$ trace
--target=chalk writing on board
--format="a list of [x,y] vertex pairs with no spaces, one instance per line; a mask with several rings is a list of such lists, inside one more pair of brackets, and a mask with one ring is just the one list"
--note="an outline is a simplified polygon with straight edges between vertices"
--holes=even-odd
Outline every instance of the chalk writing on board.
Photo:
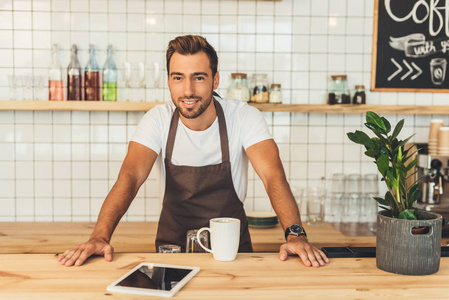
[[[435,36],[440,33],[444,25],[446,36],[449,36],[449,23],[447,17],[444,17],[440,10],[449,13],[449,4],[447,0],[444,6],[436,6],[441,0],[432,0],[428,1],[424,0],[417,0],[413,5],[413,1],[399,1],[385,0],[385,8],[387,13],[391,19],[398,23],[407,21],[411,18],[416,24],[420,24],[428,21],[428,31],[431,36]],[[392,10],[391,2],[403,2],[406,8],[412,6],[412,7],[409,13],[404,17],[399,17],[394,14]],[[418,15],[418,10],[423,8],[426,12],[423,17]]]
[[375,0],[374,29],[373,42],[372,89],[382,91],[402,91],[407,92],[411,91],[426,92],[449,92],[449,81],[447,73],[449,54],[449,0]]

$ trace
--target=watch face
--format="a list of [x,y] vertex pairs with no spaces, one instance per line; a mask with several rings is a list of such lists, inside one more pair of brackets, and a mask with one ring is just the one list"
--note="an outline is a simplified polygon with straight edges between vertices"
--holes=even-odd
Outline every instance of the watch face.
[[292,224],[294,225],[291,225],[290,230],[292,233],[299,234],[303,232],[303,228],[300,226],[296,224]]

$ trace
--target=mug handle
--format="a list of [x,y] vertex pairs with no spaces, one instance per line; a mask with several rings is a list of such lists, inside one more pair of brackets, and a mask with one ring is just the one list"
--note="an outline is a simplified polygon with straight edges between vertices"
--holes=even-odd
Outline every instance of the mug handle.
[[209,233],[211,232],[210,228],[204,227],[199,230],[198,229],[197,236],[197,240],[199,245],[206,251],[210,253],[212,253],[214,252],[210,249],[209,249],[203,245],[201,241],[200,234],[204,231],[209,231]]

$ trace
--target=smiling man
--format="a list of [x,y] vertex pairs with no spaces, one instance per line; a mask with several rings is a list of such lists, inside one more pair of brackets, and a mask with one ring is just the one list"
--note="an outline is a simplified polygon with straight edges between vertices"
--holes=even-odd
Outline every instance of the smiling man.
[[179,111],[182,123],[191,129],[198,131],[207,129],[216,118],[215,106],[211,104],[213,97],[213,91],[218,87],[219,81],[219,75],[218,71],[212,72],[209,65],[209,59],[205,52],[199,52],[193,55],[188,55],[175,52],[170,59],[171,65],[167,65],[168,73],[168,84],[173,102],[176,107]]
[[298,254],[306,266],[320,267],[329,261],[323,252],[308,243],[305,231],[301,225],[299,211],[285,176],[278,149],[269,132],[265,120],[259,111],[243,102],[235,100],[223,100],[213,91],[219,86],[218,58],[214,49],[202,36],[179,36],[169,43],[166,54],[168,85],[173,103],[156,106],[142,118],[131,141],[117,181],[104,201],[95,229],[87,242],[67,251],[58,258],[61,264],[80,266],[91,254],[104,255],[106,260],[112,260],[113,249],[109,243],[114,230],[152,169],[155,162],[160,172],[161,183],[164,194],[156,239],[156,247],[167,244],[178,244],[185,252],[186,231],[208,226],[209,219],[219,217],[233,217],[241,220],[241,227],[239,252],[252,252],[251,240],[243,204],[246,196],[248,176],[248,159],[263,182],[273,207],[285,231],[286,243],[281,246],[280,259],[285,260],[288,255]]

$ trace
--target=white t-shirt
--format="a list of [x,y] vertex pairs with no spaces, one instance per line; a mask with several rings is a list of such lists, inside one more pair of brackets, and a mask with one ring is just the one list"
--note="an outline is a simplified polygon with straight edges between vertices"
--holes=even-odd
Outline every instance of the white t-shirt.
[[[260,111],[239,100],[225,100],[215,97],[222,106],[225,117],[229,142],[231,168],[233,184],[239,199],[243,202],[246,196],[248,177],[248,160],[245,150],[256,143],[272,138],[264,118]],[[217,117],[212,125],[204,131],[193,131],[188,128],[179,120],[172,158],[172,163],[176,165],[193,166],[202,166],[222,163],[222,158],[218,119]],[[166,145],[171,119],[176,106],[171,102],[166,104],[156,106],[145,114],[141,120],[131,140],[147,147],[159,154],[155,166],[159,171],[161,191],[165,191],[165,166],[164,161],[166,154]]]

